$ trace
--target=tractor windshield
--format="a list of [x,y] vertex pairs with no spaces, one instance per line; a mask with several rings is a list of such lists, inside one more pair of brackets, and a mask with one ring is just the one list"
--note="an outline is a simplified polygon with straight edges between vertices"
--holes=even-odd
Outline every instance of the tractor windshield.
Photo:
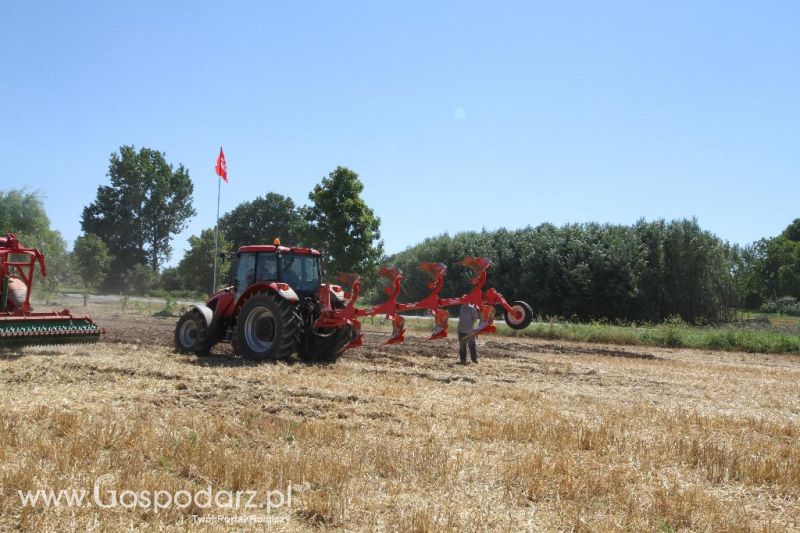
[[319,257],[310,255],[281,254],[281,281],[288,283],[296,292],[312,292],[317,290],[320,284],[320,278]]
[[315,292],[320,286],[320,270],[319,257],[310,255],[294,254],[277,254],[273,252],[260,252],[258,253],[243,253],[239,254],[236,272],[236,292],[239,296],[247,287],[258,282],[279,281],[289,284],[296,292]]

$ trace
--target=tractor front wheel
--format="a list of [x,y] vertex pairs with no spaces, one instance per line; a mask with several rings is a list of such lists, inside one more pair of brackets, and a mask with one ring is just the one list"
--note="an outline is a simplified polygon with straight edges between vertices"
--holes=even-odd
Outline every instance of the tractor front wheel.
[[511,303],[512,312],[505,311],[504,319],[507,325],[514,330],[521,330],[527,327],[532,321],[533,317],[533,313],[530,305],[522,301],[515,301]]
[[175,333],[175,347],[177,352],[184,353],[191,353],[200,356],[208,355],[211,345],[209,337],[209,330],[201,313],[195,309],[191,309],[182,315],[176,326]]
[[262,361],[273,361],[287,358],[296,350],[298,326],[297,320],[291,303],[275,294],[262,292],[254,295],[247,299],[238,314],[234,335],[234,349],[245,358]]

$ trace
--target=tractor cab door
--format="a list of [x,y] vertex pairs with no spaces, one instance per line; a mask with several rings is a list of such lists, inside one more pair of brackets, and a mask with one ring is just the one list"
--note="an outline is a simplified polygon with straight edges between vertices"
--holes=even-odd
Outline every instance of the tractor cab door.
[[259,253],[243,253],[239,254],[236,274],[236,294],[237,298],[250,286],[257,282],[274,281],[278,280],[278,272],[277,255],[273,252],[261,252]]
[[321,271],[319,257],[305,254],[280,254],[280,280],[289,285],[299,294],[311,295],[317,293],[321,282]]
[[250,253],[240,253],[237,258],[236,279],[235,283],[237,300],[244,290],[255,282],[255,278],[256,254]]
[[278,254],[271,252],[267,252],[265,253],[258,253],[256,260],[256,282],[274,281],[278,281]]

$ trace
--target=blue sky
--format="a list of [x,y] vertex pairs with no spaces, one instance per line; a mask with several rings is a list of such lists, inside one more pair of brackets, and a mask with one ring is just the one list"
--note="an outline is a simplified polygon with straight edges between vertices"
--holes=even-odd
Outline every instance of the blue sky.
[[222,211],[272,190],[305,204],[310,189],[339,164],[357,170],[365,184],[364,198],[381,218],[386,249],[390,254],[438,233],[555,223],[595,221],[630,224],[638,219],[697,217],[701,225],[727,240],[742,243],[777,234],[800,213],[800,1],[781,2],[232,2],[2,2],[0,21],[0,189],[24,186],[44,193],[51,222],[70,242],[80,234],[80,213],[107,179],[108,156],[124,143],[164,150],[170,163],[186,165],[195,183],[196,216],[174,242],[176,263],[190,235],[214,224],[216,201],[215,157],[221,144],[225,147],[231,183],[223,186]]

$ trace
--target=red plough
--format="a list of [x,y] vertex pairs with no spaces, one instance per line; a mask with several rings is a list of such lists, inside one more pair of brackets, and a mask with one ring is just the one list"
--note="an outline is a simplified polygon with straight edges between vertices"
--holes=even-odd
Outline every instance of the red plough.
[[486,270],[491,266],[491,259],[467,256],[460,264],[471,269],[473,273],[471,280],[472,290],[463,296],[452,298],[440,298],[446,267],[443,263],[423,263],[418,268],[430,277],[427,286],[430,292],[423,300],[407,303],[397,302],[403,276],[402,271],[396,267],[379,269],[379,275],[388,282],[384,289],[388,298],[383,304],[369,308],[357,308],[361,280],[358,274],[343,274],[338,277],[341,284],[350,288],[345,294],[344,307],[334,308],[329,300],[320,302],[320,317],[315,323],[316,328],[337,328],[349,325],[356,331],[355,339],[346,347],[351,348],[363,345],[363,338],[359,317],[383,315],[394,323],[390,339],[383,343],[389,345],[404,342],[405,320],[400,313],[427,309],[433,320],[433,329],[428,341],[447,337],[449,314],[445,307],[457,306],[467,303],[477,306],[480,310],[480,320],[472,335],[493,333],[497,330],[493,323],[497,307],[503,307],[505,321],[512,329],[523,329],[529,325],[532,319],[532,310],[527,303],[520,301],[509,302],[495,289],[483,290],[487,276]]

